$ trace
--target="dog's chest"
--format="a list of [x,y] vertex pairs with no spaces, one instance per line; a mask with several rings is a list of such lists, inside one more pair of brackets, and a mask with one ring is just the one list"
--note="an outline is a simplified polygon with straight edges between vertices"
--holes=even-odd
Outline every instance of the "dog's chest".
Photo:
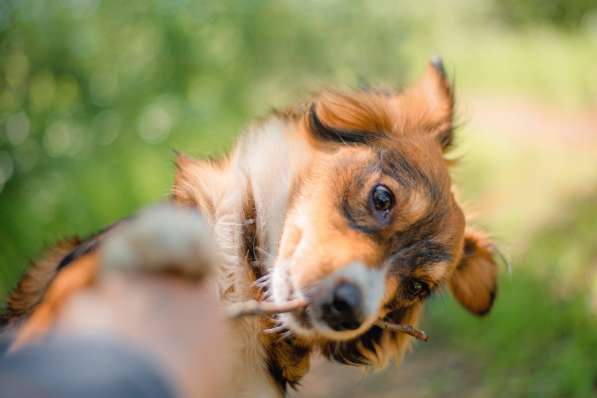
[[293,338],[280,338],[277,334],[268,341],[262,341],[266,357],[266,362],[270,376],[280,389],[284,391],[289,387],[296,387],[302,378],[309,370],[310,364],[311,347],[303,344]]
[[279,398],[284,397],[288,386],[294,386],[307,371],[309,366],[309,350],[305,348],[294,345],[290,339],[280,341],[280,336],[267,336],[261,333],[262,325],[259,319],[241,320],[234,332],[234,342],[237,346],[237,355],[236,368],[234,372],[234,379],[229,392],[232,396],[251,398],[259,397],[270,398]]

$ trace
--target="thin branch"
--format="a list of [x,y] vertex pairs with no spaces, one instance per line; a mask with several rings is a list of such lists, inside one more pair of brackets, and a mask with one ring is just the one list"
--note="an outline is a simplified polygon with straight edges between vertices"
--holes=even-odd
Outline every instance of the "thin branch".
[[[227,309],[227,314],[230,319],[238,319],[247,316],[251,316],[272,315],[300,310],[307,306],[307,302],[303,299],[296,299],[284,303],[260,302],[253,300],[231,304]],[[379,321],[374,324],[384,329],[395,331],[407,334],[425,342],[428,342],[428,336],[422,331],[410,325],[394,324],[383,321]]]
[[417,329],[410,325],[398,324],[394,324],[383,321],[377,321],[376,325],[384,329],[405,333],[418,339],[422,341],[427,342],[429,338],[423,331]]
[[297,299],[278,304],[270,302],[258,302],[254,300],[251,300],[244,302],[235,303],[229,306],[227,310],[227,314],[229,318],[236,319],[247,316],[271,315],[295,311],[305,308],[307,306],[307,302],[303,299]]

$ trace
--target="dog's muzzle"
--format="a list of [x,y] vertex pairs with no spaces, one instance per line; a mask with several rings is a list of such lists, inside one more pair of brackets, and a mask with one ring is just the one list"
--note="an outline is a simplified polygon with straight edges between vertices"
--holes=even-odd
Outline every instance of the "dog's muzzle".
[[384,272],[369,268],[359,262],[355,262],[335,272],[304,291],[306,297],[309,304],[309,315],[313,323],[336,332],[349,331],[358,329],[377,313],[382,301],[384,288]]

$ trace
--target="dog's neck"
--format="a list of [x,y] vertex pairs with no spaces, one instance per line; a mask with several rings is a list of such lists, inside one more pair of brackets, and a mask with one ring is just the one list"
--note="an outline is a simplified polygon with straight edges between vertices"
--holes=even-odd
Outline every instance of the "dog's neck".
[[[188,166],[186,171],[180,164],[177,183],[190,193],[184,201],[199,208],[212,228],[225,260],[217,273],[221,299],[226,302],[244,301],[249,299],[264,300],[268,298],[267,280],[275,264],[278,247],[289,205],[299,189],[300,177],[311,162],[305,140],[298,136],[300,132],[295,119],[275,116],[245,133],[240,139],[226,162],[216,165],[199,161]],[[278,334],[267,335],[262,331],[275,325],[274,321],[266,318],[256,318],[239,322],[240,337],[245,347],[241,348],[245,368],[249,362],[268,372],[264,375],[279,393],[283,394],[288,386],[295,386],[308,370],[311,346],[294,337],[283,337]],[[260,372],[258,368],[240,379],[260,379]],[[266,282],[264,287],[257,286],[256,281],[261,278]],[[264,386],[257,386],[246,388],[255,392]],[[176,185],[174,198],[183,201],[178,194]],[[194,167],[190,173],[188,167]]]
[[245,176],[247,183],[246,195],[244,199],[246,204],[254,204],[258,242],[260,246],[257,250],[264,251],[267,256],[265,260],[268,270],[273,267],[288,208],[293,195],[298,188],[299,178],[310,163],[311,152],[304,140],[298,137],[296,122],[275,117],[247,132],[239,142],[233,153],[230,166],[239,175]]
[[[302,139],[298,139],[294,122],[273,118],[247,134],[247,139],[240,142],[233,157],[231,166],[236,167],[246,176],[247,186],[244,202],[245,223],[243,237],[246,247],[240,250],[248,255],[246,264],[256,278],[267,280],[275,264],[278,247],[288,209],[293,197],[300,188],[298,184],[310,160],[306,158],[310,152],[303,146],[307,145]],[[295,337],[282,337],[277,334],[269,335],[261,334],[260,341],[263,347],[269,373],[280,389],[284,392],[288,385],[295,386],[308,370],[311,346]],[[254,292],[254,299],[267,299],[267,281],[265,291]],[[274,326],[271,320],[261,320],[262,329]]]

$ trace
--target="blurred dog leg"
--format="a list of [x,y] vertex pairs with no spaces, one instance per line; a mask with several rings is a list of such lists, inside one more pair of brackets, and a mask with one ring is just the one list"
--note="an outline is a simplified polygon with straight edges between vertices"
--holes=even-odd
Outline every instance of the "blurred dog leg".
[[103,275],[112,271],[137,271],[170,273],[183,275],[187,278],[200,279],[208,275],[217,260],[217,250],[212,238],[200,215],[196,211],[171,204],[162,204],[143,211],[134,219],[113,229],[107,237],[98,253],[92,252],[81,257],[57,274],[37,307],[21,328],[17,330],[15,340],[10,349],[14,351],[26,344],[37,340],[51,328],[64,303],[70,295],[92,284],[95,280],[99,270]]
[[216,397],[225,396],[232,354],[227,322],[219,304],[216,290],[209,277],[213,265],[217,258],[217,251],[200,216],[191,210],[170,205],[161,205],[143,212],[130,222],[113,230],[97,253],[86,255],[62,271],[53,282],[42,303],[20,331],[13,350],[51,331],[64,337],[91,334],[103,337],[115,337],[134,349],[152,355],[162,367],[166,375],[182,397]]
[[200,216],[192,210],[171,205],[161,205],[141,213],[138,218],[116,230],[106,240],[99,253],[101,273],[94,286],[73,297],[66,305],[58,325],[59,332],[63,334],[90,332],[121,338],[133,347],[155,356],[183,397],[211,397],[224,396],[231,355],[228,351],[230,344],[226,321],[219,305],[216,289],[212,285],[209,276],[218,255],[209,233]]
[[86,335],[90,334],[116,337],[131,348],[153,356],[181,397],[225,397],[233,354],[230,350],[231,345],[227,323],[220,309],[215,291],[208,284],[187,279],[177,275],[159,274],[112,273],[102,278],[91,288],[74,295],[63,308],[56,330],[61,336]]

